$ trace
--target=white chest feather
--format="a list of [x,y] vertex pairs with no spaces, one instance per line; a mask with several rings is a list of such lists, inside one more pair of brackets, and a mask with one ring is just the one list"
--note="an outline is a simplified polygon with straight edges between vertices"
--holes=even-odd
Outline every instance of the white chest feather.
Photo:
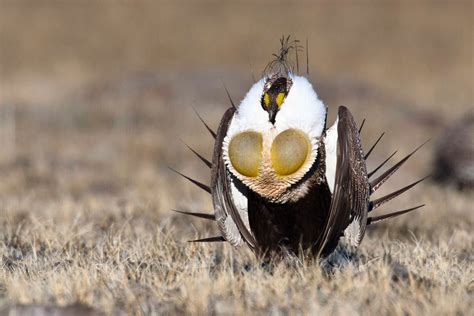
[[326,177],[331,193],[333,193],[336,172],[337,156],[337,143],[338,131],[337,133],[338,118],[332,127],[327,130],[326,135],[325,141],[326,161]]

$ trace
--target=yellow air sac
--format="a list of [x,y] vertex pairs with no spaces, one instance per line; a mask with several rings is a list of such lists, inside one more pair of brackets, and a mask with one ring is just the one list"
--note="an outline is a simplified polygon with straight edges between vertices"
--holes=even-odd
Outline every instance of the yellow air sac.
[[259,168],[262,157],[262,135],[259,133],[251,131],[247,131],[238,134],[232,138],[229,144],[228,154],[232,165],[236,171],[245,176],[250,177],[257,177]]
[[271,147],[271,159],[274,171],[279,175],[283,176],[292,174],[299,170],[306,160],[310,150],[310,144],[308,138],[302,132],[295,129],[288,129],[279,134],[274,140]]

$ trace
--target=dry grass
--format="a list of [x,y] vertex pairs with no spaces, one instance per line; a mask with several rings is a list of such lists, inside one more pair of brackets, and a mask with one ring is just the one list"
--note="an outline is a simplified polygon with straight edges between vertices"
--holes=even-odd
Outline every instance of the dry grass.
[[[218,234],[213,224],[169,212],[170,208],[211,211],[210,197],[168,172],[168,163],[206,182],[210,174],[179,141],[180,137],[203,153],[210,154],[212,142],[192,112],[193,104],[215,128],[227,103],[220,79],[224,80],[235,99],[241,99],[251,83],[251,72],[262,69],[281,34],[291,32],[310,37],[312,78],[321,97],[329,107],[331,123],[338,104],[347,104],[359,121],[368,118],[362,137],[367,148],[384,129],[388,136],[370,160],[369,169],[397,148],[399,158],[429,137],[436,137],[445,125],[472,107],[472,4],[422,4],[342,5],[298,3],[290,7],[288,20],[273,22],[268,32],[268,20],[286,8],[284,4],[237,5],[150,3],[110,5],[101,3],[51,5],[3,1],[0,12],[1,68],[0,134],[0,311],[23,312],[33,306],[90,306],[98,313],[131,314],[396,314],[471,314],[474,309],[474,217],[472,192],[459,192],[427,182],[386,206],[386,211],[427,203],[422,211],[370,228],[355,261],[328,274],[309,261],[301,265],[279,263],[270,268],[261,266],[248,251],[221,244],[197,245],[185,243],[193,237]],[[430,172],[432,141],[382,189],[382,195]],[[203,12],[214,13],[210,21],[203,18]],[[37,27],[19,23],[23,19]],[[190,24],[200,26],[187,31]]]

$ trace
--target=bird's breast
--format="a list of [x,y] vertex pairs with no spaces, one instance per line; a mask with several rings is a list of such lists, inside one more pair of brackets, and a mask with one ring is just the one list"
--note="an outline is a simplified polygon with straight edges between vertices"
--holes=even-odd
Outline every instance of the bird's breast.
[[289,128],[282,131],[273,128],[263,132],[252,130],[245,130],[226,137],[223,143],[223,157],[229,171],[246,186],[259,195],[271,201],[280,201],[290,188],[302,180],[308,172],[312,169],[318,154],[318,150],[321,146],[319,139],[312,139],[304,131],[294,128]]

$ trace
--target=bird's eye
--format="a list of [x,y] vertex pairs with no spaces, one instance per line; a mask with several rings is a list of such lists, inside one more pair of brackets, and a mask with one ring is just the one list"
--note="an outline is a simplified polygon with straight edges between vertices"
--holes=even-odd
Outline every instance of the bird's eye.
[[228,154],[229,154],[230,161],[235,170],[241,174],[248,177],[257,177],[262,155],[262,145],[263,141],[262,136],[260,133],[252,131],[247,131],[238,134],[232,138],[229,144]]
[[279,93],[278,93],[275,101],[278,107],[280,107],[282,105],[285,95],[285,93],[281,92]]
[[294,129],[288,129],[278,135],[274,140],[271,147],[271,159],[273,168],[278,175],[284,176],[292,174],[299,170],[306,160],[310,150],[310,143],[305,134],[298,130]]

